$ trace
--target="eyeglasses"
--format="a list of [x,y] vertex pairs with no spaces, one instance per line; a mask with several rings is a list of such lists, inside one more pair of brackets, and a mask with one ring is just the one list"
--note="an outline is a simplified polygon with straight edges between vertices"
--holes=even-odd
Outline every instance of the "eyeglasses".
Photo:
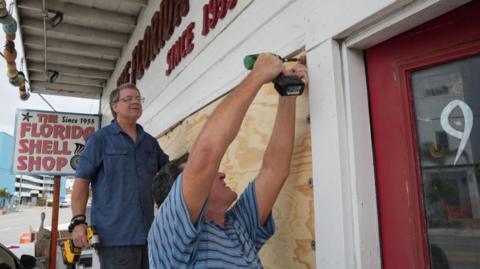
[[138,96],[129,96],[121,98],[118,100],[124,103],[130,103],[134,101],[137,102],[144,103],[145,99],[144,97]]

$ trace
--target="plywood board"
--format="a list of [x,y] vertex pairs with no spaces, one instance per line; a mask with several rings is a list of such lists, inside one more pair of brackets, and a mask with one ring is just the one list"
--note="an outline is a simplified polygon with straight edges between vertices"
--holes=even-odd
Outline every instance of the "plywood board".
[[[315,258],[311,243],[315,239],[314,225],[313,189],[309,185],[309,180],[312,176],[311,157],[311,140],[308,119],[309,110],[308,101],[308,92],[297,98],[296,132],[294,153],[291,165],[291,173],[274,206],[273,213],[277,229],[275,234],[266,244],[261,251],[260,255],[264,267],[269,269],[284,268],[315,268]],[[271,83],[262,88],[249,109],[243,122],[240,132],[225,154],[220,168],[227,176],[226,183],[238,193],[242,192],[250,181],[255,177],[260,167],[264,151],[269,140],[275,117],[278,96]],[[174,159],[189,150],[208,117],[221,100],[217,100],[189,117],[158,140],[163,148]]]

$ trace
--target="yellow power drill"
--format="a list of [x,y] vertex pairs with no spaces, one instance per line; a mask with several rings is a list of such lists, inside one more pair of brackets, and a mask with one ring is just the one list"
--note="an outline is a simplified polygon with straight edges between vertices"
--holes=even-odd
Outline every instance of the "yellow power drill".
[[[79,261],[81,252],[81,248],[75,246],[72,239],[68,239],[63,242],[62,247],[62,255],[64,264],[69,265],[75,264]],[[89,226],[86,231],[87,235],[87,239],[91,247],[97,247],[100,243],[99,237],[95,230],[95,226]]]

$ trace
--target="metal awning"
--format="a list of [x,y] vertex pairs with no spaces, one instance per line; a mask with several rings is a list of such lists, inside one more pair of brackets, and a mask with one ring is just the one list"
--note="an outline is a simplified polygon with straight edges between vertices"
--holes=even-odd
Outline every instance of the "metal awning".
[[98,99],[107,81],[114,70],[116,62],[121,55],[122,49],[127,43],[136,26],[138,16],[149,0],[16,0],[18,20],[23,41],[25,58],[31,91],[37,93]]

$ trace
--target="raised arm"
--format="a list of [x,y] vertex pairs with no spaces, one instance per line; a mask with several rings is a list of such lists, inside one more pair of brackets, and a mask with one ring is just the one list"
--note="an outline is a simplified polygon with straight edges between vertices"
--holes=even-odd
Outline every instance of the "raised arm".
[[[256,194],[260,217],[260,223],[264,224],[271,211],[281,189],[290,172],[290,166],[294,143],[295,131],[295,122],[296,96],[280,97],[275,121],[270,141],[264,154],[262,166],[255,180],[255,184]],[[284,73],[291,75],[296,75],[302,78],[305,83],[308,79],[305,65],[297,64],[293,69]]]
[[244,80],[227,95],[210,116],[196,140],[191,150],[189,159],[184,170],[182,188],[186,205],[189,211],[192,222],[196,223],[202,208],[209,195],[212,183],[219,168],[220,163],[227,148],[237,135],[246,112],[262,85],[271,81],[283,70],[283,64],[278,58],[270,54],[262,54],[257,60],[253,69]]

